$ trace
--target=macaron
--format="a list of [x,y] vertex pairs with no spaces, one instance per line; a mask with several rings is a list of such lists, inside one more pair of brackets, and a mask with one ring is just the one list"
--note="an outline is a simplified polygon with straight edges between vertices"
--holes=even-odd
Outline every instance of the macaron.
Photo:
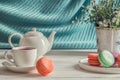
[[117,59],[117,61],[120,61],[120,54],[118,54]]
[[54,63],[53,63],[52,59],[51,59],[48,57],[43,57],[39,59],[36,64],[36,68],[39,73],[43,76],[46,76],[53,71],[54,67]]
[[112,52],[112,53],[115,59],[116,57],[117,59],[117,57],[119,53],[115,52]]
[[113,65],[115,61],[114,57],[111,52],[107,51],[108,50],[104,50],[100,52],[98,56],[98,59],[102,66],[107,68],[108,67],[114,66]]
[[98,54],[94,53],[89,53],[88,55],[88,59],[98,60]]
[[117,63],[117,57],[119,53],[117,52],[112,52],[113,55],[115,59],[114,65],[115,64]]
[[100,65],[100,63],[98,59],[98,54],[94,53],[89,53],[88,56],[88,63],[89,65],[98,66]]
[[88,64],[94,66],[99,66],[100,64],[100,62],[98,60],[88,59]]
[[117,59],[117,63],[119,67],[120,65],[120,54],[118,54]]

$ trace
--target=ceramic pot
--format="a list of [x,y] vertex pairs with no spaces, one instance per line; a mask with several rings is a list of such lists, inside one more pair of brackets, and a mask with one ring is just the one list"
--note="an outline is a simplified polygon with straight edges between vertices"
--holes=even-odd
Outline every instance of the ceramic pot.
[[98,28],[96,29],[97,39],[98,47],[98,51],[104,50],[108,50],[112,52],[120,52],[120,28],[113,29],[109,28]]

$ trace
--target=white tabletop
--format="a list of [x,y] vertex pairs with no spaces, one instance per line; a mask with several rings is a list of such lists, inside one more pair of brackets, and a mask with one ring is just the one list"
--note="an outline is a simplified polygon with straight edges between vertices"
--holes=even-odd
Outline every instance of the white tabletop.
[[[90,72],[82,70],[78,65],[78,61],[81,59],[85,58],[87,55],[87,53],[83,52],[63,52],[65,53],[61,52],[57,53],[55,52],[56,51],[52,52],[44,56],[48,56],[49,57],[54,61],[55,67],[54,71],[49,75],[45,77],[38,75],[38,73],[37,72],[27,73],[26,74],[24,73],[25,74],[19,73],[15,73],[7,70],[0,64],[0,80],[89,80],[87,79],[92,80],[102,80],[100,79],[106,80],[110,80],[114,79],[112,80],[120,79],[120,74],[103,74]],[[4,60],[5,59],[0,59],[0,63],[3,62]],[[0,54],[3,54],[3,52],[0,52]]]

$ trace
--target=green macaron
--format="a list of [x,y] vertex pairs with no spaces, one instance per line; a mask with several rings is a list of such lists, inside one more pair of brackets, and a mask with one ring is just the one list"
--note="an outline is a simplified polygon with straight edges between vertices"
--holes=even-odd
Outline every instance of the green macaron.
[[113,65],[115,61],[114,57],[111,52],[110,52],[106,50],[102,51],[101,51],[98,56],[98,59],[102,66],[107,67],[111,67]]

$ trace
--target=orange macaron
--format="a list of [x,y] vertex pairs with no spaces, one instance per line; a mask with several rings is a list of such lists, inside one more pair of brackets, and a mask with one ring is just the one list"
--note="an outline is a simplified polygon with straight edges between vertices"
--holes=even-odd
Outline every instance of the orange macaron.
[[118,54],[117,59],[117,61],[120,61],[120,54]]
[[120,65],[120,54],[118,54],[117,59],[117,63],[119,67]]
[[98,59],[98,54],[94,53],[89,53],[88,56],[88,63],[89,65],[98,66],[100,65],[100,63]]
[[45,76],[52,72],[54,68],[54,64],[52,60],[48,57],[43,57],[39,59],[36,64],[37,71],[43,76]]

